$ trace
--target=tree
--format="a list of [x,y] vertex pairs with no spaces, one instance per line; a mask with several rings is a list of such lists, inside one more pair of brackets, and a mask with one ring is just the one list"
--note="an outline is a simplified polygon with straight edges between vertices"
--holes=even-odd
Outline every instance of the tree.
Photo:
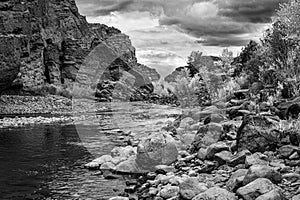
[[283,24],[285,25],[287,32],[286,32],[288,36],[295,37],[293,36],[299,37],[300,35],[300,1],[298,0],[291,0],[287,3],[284,3],[280,5],[280,9],[278,10],[276,14],[275,21],[279,21]]
[[232,63],[234,59],[233,58],[233,52],[228,50],[228,48],[224,48],[226,49],[223,49],[221,57],[223,63],[223,67],[226,71],[227,70],[230,68],[231,64]]

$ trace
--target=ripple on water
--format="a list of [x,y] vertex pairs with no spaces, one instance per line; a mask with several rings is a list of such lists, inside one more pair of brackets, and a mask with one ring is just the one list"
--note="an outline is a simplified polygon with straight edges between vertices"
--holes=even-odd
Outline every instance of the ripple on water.
[[[131,131],[142,135],[159,129],[163,126],[165,121],[172,119],[173,115],[180,112],[177,108],[171,108],[164,106],[157,106],[149,104],[134,103],[125,105],[120,104],[112,108],[110,112],[98,112],[92,115],[93,120],[88,119],[75,125],[71,124],[63,125],[40,125],[29,127],[10,129],[0,129],[0,199],[11,199],[15,200],[27,198],[30,199],[42,199],[46,198],[55,199],[106,199],[123,191],[125,186],[124,181],[125,177],[115,180],[106,180],[95,172],[88,171],[82,166],[96,157],[107,154],[116,146],[123,145],[122,141],[117,140],[122,131]],[[104,107],[100,103],[98,107]]]

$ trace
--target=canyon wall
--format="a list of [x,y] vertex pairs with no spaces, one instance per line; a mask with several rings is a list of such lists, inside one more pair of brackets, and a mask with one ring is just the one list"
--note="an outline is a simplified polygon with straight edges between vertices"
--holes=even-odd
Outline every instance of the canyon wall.
[[[80,68],[92,50],[100,44],[104,44],[110,48],[115,54],[120,56],[118,61],[114,61],[109,66],[107,71],[111,74],[109,81],[118,82],[124,71],[129,72],[132,79],[142,77],[146,85],[151,85],[151,81],[140,69],[135,54],[135,49],[132,45],[129,37],[117,29],[101,24],[89,24],[84,17],[79,14],[78,9],[74,0],[4,0],[0,2],[0,92],[15,92],[36,93],[47,88],[63,88],[71,90],[78,75]],[[119,75],[109,69],[117,69]],[[107,81],[100,78],[99,76],[98,81],[100,82]],[[152,92],[150,87],[148,92]]]

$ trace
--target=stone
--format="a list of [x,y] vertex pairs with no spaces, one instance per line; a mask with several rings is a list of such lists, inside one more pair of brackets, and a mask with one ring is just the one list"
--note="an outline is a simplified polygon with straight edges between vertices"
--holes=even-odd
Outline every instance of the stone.
[[175,141],[170,135],[162,133],[156,133],[151,135],[140,143],[138,146],[136,162],[140,168],[151,171],[155,170],[155,166],[158,165],[169,165],[173,163],[177,160],[178,152]]
[[100,157],[96,159],[95,159],[89,163],[85,164],[85,167],[89,169],[99,169],[99,168],[103,163],[112,161],[112,157],[109,155],[104,155]]
[[298,147],[290,145],[286,145],[281,147],[277,150],[281,158],[289,158],[294,152],[298,152],[300,149]]
[[128,158],[124,157],[116,156],[118,157],[113,157],[111,161],[113,164],[117,165],[123,161],[128,160],[126,159]]
[[220,152],[216,154],[215,155],[215,159],[218,163],[219,162],[220,165],[227,163],[229,163],[232,159],[233,156],[231,152],[229,151],[224,151]]
[[237,153],[237,154],[233,156],[231,160],[230,160],[228,164],[231,166],[235,166],[239,164],[245,164],[246,157],[252,154],[251,153],[251,152],[247,150],[244,150]]
[[268,179],[264,178],[259,178],[250,183],[245,186],[242,187],[237,190],[237,195],[241,197],[245,200],[251,200],[255,199],[260,196],[264,194],[268,193],[273,190],[277,189],[275,185]]
[[281,191],[277,189],[273,190],[256,198],[255,200],[285,200],[285,199]]
[[299,200],[300,198],[300,194],[294,196],[293,195],[292,200]]
[[162,197],[166,199],[174,197],[178,195],[179,191],[179,187],[178,186],[174,186],[168,185],[166,186],[159,192],[161,197]]
[[260,153],[254,153],[254,154],[246,156],[245,163],[245,164],[247,168],[253,165],[268,165],[269,162],[261,158],[264,158],[264,155]]
[[199,194],[195,197],[194,196],[193,200],[237,200],[237,198],[234,193],[232,193],[226,190],[219,187],[212,187],[204,192]]
[[188,177],[183,179],[179,186],[180,190],[180,194],[183,198],[188,200],[192,199],[197,195],[207,190],[208,189],[206,185],[206,184],[199,182],[199,180],[197,178],[193,177]]
[[248,149],[249,151],[253,153],[258,152],[264,152],[268,150],[273,150],[277,147],[280,142],[280,132],[276,130],[276,124],[266,116],[262,116],[256,115],[258,116],[248,116],[244,117],[243,122],[239,129],[237,133],[237,146],[239,151],[241,150]]
[[208,159],[213,159],[215,156],[215,154],[223,151],[229,151],[230,149],[227,145],[226,143],[222,142],[219,142],[215,143],[209,146],[206,151],[206,155],[205,158]]
[[104,171],[108,170],[109,171],[114,171],[116,167],[113,163],[109,162],[107,162],[103,163],[100,167],[100,170]]
[[170,172],[175,172],[175,168],[172,166],[162,165],[159,165],[155,166],[155,169],[156,173],[162,172],[162,174],[166,174]]
[[247,169],[240,169],[236,171],[231,175],[231,176],[229,180],[227,181],[226,186],[229,191],[233,191],[234,192],[240,187],[244,184],[243,183],[244,178],[248,171]]
[[213,123],[220,123],[224,121],[225,119],[226,121],[226,117],[220,114],[211,114],[210,117],[210,122]]
[[200,127],[200,128],[197,133],[195,139],[193,143],[194,148],[196,151],[200,149],[202,147],[206,147],[218,142],[221,138],[221,136],[223,132],[223,126],[219,124],[214,123],[210,123],[210,124]]
[[200,148],[198,151],[197,156],[199,159],[204,160],[206,158],[206,154],[207,150],[206,148]]
[[111,152],[111,156],[114,157],[123,157],[127,158],[129,157],[137,154],[137,148],[135,147],[129,146],[125,146],[127,147],[115,147]]
[[278,183],[281,182],[282,178],[281,174],[275,170],[271,167],[266,165],[252,165],[249,169],[243,181],[244,186],[245,185],[253,181],[258,178],[266,178],[270,180],[274,183]]
[[135,161],[135,157],[133,155],[133,157],[118,164],[115,169],[117,172],[124,173],[131,173],[129,174],[137,173],[141,172],[138,167]]
[[128,199],[130,198],[126,197],[116,196],[118,197],[113,197],[108,200],[130,200]]
[[179,128],[186,128],[191,126],[194,122],[194,121],[191,117],[187,117],[183,119],[182,119],[180,123]]

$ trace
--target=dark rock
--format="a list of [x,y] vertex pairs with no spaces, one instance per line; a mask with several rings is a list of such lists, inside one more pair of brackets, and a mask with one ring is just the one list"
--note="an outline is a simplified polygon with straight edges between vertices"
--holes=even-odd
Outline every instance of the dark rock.
[[251,152],[263,152],[269,150],[273,150],[277,147],[280,142],[280,132],[274,129],[274,122],[266,117],[260,116],[248,116],[244,117],[243,122],[239,129],[237,133],[237,144],[238,150],[242,150],[247,149]]

